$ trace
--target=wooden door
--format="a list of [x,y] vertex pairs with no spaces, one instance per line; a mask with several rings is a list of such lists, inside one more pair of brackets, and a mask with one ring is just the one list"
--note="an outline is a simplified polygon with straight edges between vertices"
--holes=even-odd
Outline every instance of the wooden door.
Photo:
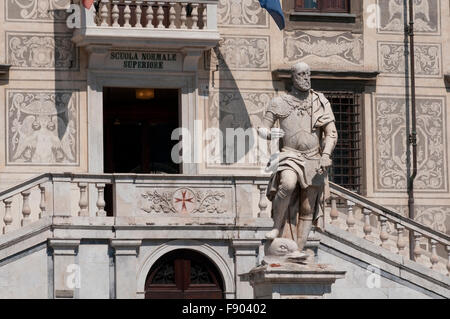
[[151,269],[147,277],[145,288],[145,295],[146,299],[223,299],[223,285],[218,271],[208,258],[200,254],[190,250],[176,250],[160,258]]

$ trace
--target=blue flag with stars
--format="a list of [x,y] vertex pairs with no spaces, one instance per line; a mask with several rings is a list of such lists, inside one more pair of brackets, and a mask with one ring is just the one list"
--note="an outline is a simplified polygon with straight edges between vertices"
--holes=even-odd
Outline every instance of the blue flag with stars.
[[279,28],[281,30],[285,28],[285,24],[284,15],[281,8],[280,1],[278,0],[259,0],[261,7],[267,10],[272,17]]

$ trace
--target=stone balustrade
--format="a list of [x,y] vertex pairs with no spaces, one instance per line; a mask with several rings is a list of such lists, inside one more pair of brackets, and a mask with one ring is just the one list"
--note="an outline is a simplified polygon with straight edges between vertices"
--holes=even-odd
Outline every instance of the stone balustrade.
[[[256,219],[265,220],[270,224],[270,207],[265,195],[267,179],[262,177],[234,176],[227,177],[221,176],[152,175],[102,174],[97,175],[87,174],[44,174],[23,183],[6,191],[0,193],[0,200],[4,205],[0,209],[1,223],[1,232],[5,234],[49,216],[68,223],[77,222],[77,218],[113,218],[113,224],[134,225],[201,224],[234,225],[238,224],[253,226]],[[114,195],[107,212],[106,208],[105,189],[109,184]]]
[[102,27],[125,28],[166,29],[188,29],[203,30],[208,28],[208,4],[215,4],[215,1],[205,1],[199,0],[190,2],[174,0],[164,1],[126,0],[100,0],[92,12],[92,20],[95,25]]
[[[405,258],[410,258],[410,247],[414,247],[412,252],[414,261],[443,274],[450,275],[450,239],[448,235],[436,231],[386,208],[369,201],[363,197],[349,191],[337,185],[330,183],[331,187],[331,199],[326,208],[325,223],[325,228],[327,231],[327,225],[331,225],[359,237],[371,242],[391,252],[402,256]],[[413,238],[413,244],[410,243],[410,237]]]
[[[196,0],[192,1],[176,0],[155,1],[139,0],[98,0],[89,8],[80,5],[81,13],[80,26],[75,30],[73,41],[80,46],[88,46],[101,44],[120,46],[145,48],[149,47],[163,49],[182,49],[195,46],[205,50],[215,46],[220,39],[217,27],[217,6],[218,0]],[[153,44],[144,40],[155,39]]]

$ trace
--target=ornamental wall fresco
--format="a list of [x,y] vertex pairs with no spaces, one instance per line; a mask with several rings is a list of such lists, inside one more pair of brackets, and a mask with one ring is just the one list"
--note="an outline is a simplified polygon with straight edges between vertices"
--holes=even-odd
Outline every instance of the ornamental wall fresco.
[[263,10],[257,0],[219,0],[218,5],[218,23],[220,27],[258,28],[262,27],[267,29],[268,25],[268,15],[265,10]]
[[362,65],[364,61],[364,47],[362,35],[356,35],[349,32],[342,33],[336,32],[316,32],[312,31],[308,32],[298,30],[294,31],[288,31],[284,32],[284,61],[288,63],[293,63],[311,56],[316,58],[327,59],[328,63],[332,63],[330,59],[349,65]]
[[[414,0],[415,20],[415,31],[419,34],[436,34],[440,33],[440,0]],[[405,13],[403,0],[377,0],[380,10],[380,18],[378,30],[379,33],[403,33],[404,29]]]
[[75,166],[79,164],[79,111],[77,91],[65,91],[49,92],[38,90],[7,90],[7,165],[66,165]]
[[4,3],[7,21],[34,22],[52,22],[65,23],[67,15],[65,11],[69,6],[71,0],[5,0]]
[[71,40],[71,34],[33,33],[26,33],[6,32],[7,50],[7,62],[11,65],[13,69],[20,69],[29,71],[34,70],[73,70],[78,68],[78,51]]
[[[407,164],[406,150],[407,146],[407,137],[406,126],[407,118],[405,114],[406,107],[404,98],[393,96],[377,96],[373,117],[374,121],[374,134],[375,140],[373,145],[376,158],[375,186],[378,191],[405,192],[407,185],[407,174],[406,170]],[[448,148],[445,130],[447,123],[445,97],[418,97],[417,104],[418,150],[418,175],[415,181],[415,188],[421,192],[434,192],[439,191],[448,192],[447,169],[447,156]]]

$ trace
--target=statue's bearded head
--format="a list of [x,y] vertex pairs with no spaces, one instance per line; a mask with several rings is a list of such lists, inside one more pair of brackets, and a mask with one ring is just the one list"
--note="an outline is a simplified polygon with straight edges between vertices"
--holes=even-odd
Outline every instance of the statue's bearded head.
[[292,78],[294,87],[299,90],[302,91],[307,91],[311,89],[311,74],[309,65],[303,62],[301,62],[294,65],[291,70]]

